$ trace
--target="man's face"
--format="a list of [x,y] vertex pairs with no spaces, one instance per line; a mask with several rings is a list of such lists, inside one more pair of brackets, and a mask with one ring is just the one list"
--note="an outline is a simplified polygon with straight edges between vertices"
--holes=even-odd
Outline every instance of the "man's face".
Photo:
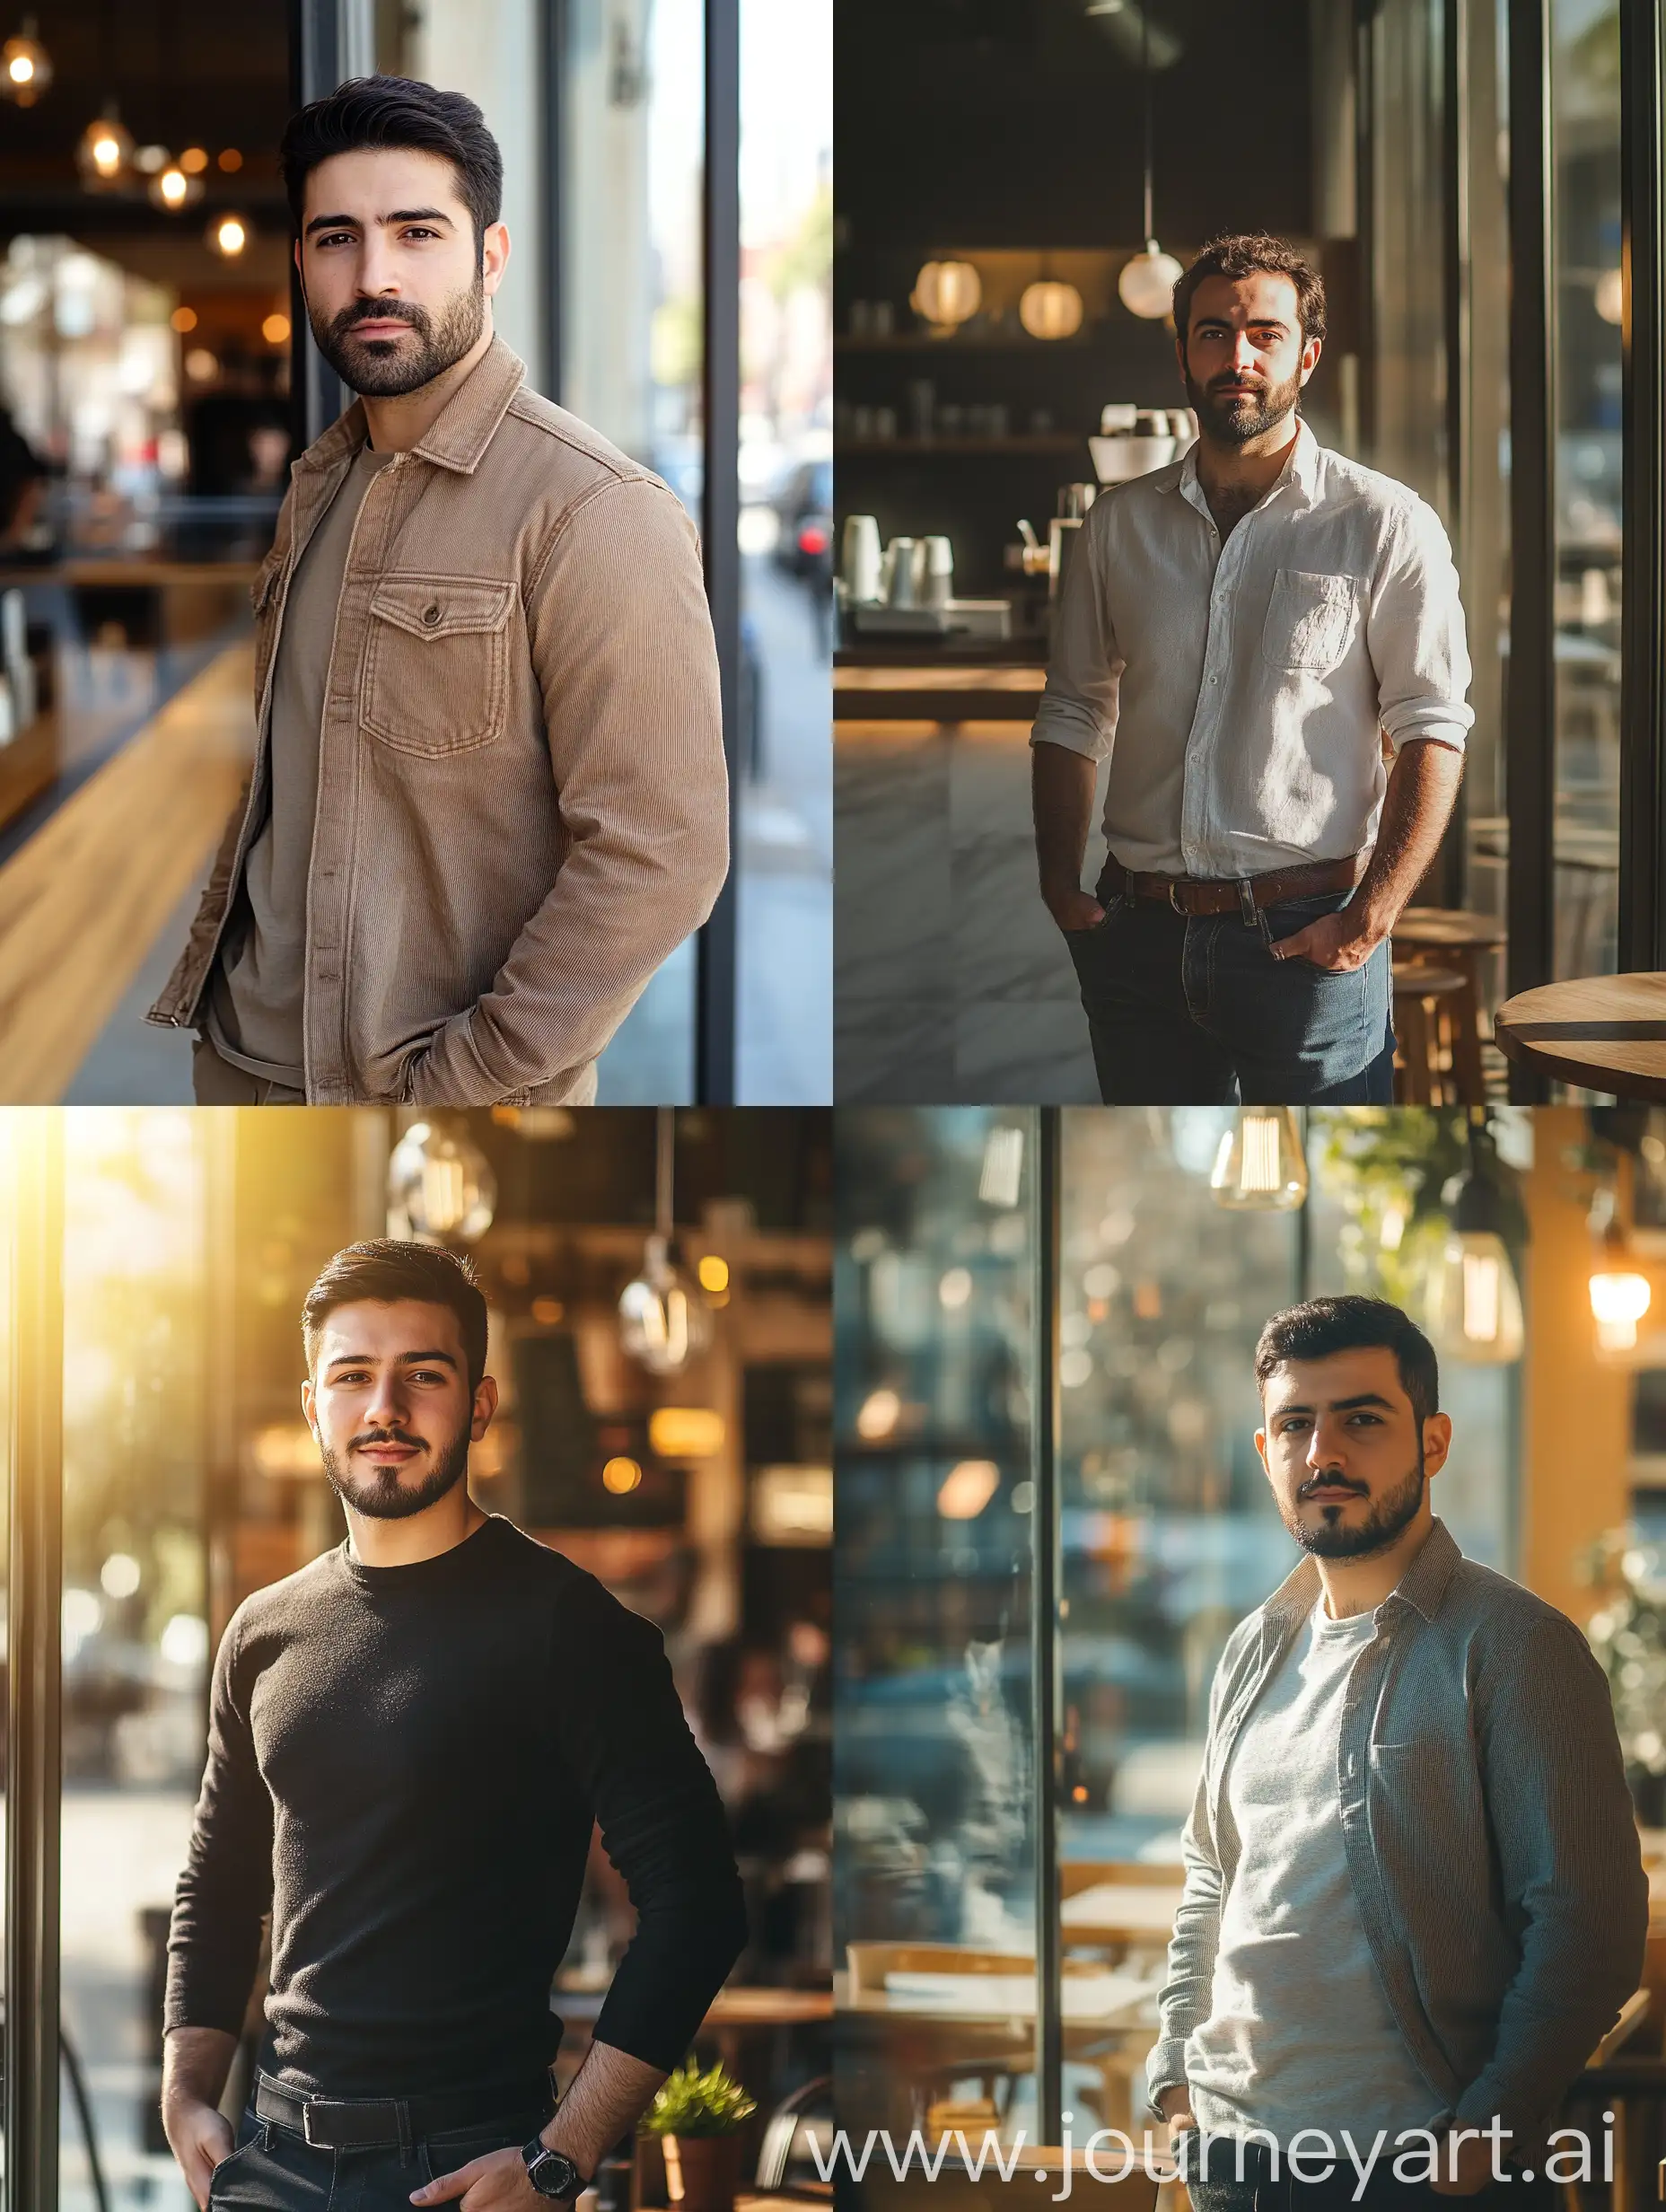
[[320,1446],[326,1475],[346,1505],[372,1518],[402,1518],[421,1512],[445,1496],[466,1473],[469,1444],[483,1435],[496,1407],[495,1385],[488,1376],[470,1393],[459,1321],[448,1307],[414,1300],[385,1303],[366,1301],[340,1305],[327,1314],[316,1347],[313,1373],[303,1388],[303,1409]]
[[1263,1393],[1264,1426],[1255,1439],[1282,1518],[1293,1539],[1313,1555],[1334,1559],[1363,1558],[1388,1549],[1424,1509],[1426,1478],[1443,1465],[1451,1435],[1449,1418],[1437,1413],[1426,1418],[1420,1444],[1416,1418],[1393,1353],[1385,1347],[1368,1347],[1284,1364],[1270,1375]]
[[1219,443],[1240,445],[1274,427],[1290,414],[1320,354],[1320,340],[1302,341],[1294,283],[1288,276],[1260,271],[1241,279],[1211,275],[1201,282],[1192,301],[1187,334],[1178,344],[1180,370],[1188,399],[1205,434]]
[[497,289],[508,256],[508,233],[501,222],[487,229],[482,264],[455,166],[441,156],[407,149],[360,149],[323,161],[307,178],[302,235],[295,247],[311,327],[321,354],[353,391],[375,399],[401,396],[425,385],[469,352],[485,330],[486,300]]

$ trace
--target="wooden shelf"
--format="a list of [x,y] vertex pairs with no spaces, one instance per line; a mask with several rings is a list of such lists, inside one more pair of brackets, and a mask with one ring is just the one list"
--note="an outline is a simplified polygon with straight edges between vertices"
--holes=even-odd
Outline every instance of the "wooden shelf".
[[942,455],[960,457],[980,454],[1030,455],[1085,452],[1088,433],[1019,434],[1004,438],[950,438],[838,439],[835,449],[839,459],[852,455],[898,455],[919,459]]
[[1040,339],[1023,332],[1009,337],[934,337],[928,334],[895,334],[886,337],[835,336],[835,353],[934,352],[938,354],[995,353],[1045,353],[1084,349],[1098,342],[1099,332],[1082,330],[1065,339]]

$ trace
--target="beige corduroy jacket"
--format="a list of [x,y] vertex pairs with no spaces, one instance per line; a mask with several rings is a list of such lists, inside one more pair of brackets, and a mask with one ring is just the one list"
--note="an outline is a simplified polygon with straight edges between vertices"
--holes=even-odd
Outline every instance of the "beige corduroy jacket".
[[[426,1105],[590,1102],[597,1058],[658,966],[708,915],[728,868],[728,800],[715,646],[694,527],[670,487],[572,416],[524,387],[522,362],[496,338],[417,445],[397,455],[368,487],[349,549],[328,679],[307,901],[304,1034],[308,1102],[404,1102]],[[214,965],[270,798],[270,699],[274,660],[296,561],[368,433],[357,402],[294,463],[274,545],[255,583],[257,751],[246,798],[232,816],[183,954],[149,1019],[162,1025],[198,1025]]]

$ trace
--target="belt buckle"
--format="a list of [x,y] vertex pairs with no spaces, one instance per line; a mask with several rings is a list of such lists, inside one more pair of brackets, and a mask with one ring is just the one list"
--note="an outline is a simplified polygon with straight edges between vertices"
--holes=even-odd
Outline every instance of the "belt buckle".
[[1184,916],[1187,910],[1180,904],[1178,895],[1181,883],[1181,879],[1171,879],[1169,883],[1167,897],[1171,908],[1178,914]]
[[338,2102],[321,2098],[308,2098],[303,2103],[302,2120],[303,2137],[310,2146],[333,2148],[338,2146],[313,2134],[313,2118],[315,2111],[325,2117],[332,2110],[338,2109]]
[[1242,922],[1246,927],[1256,927],[1258,912],[1250,879],[1245,878],[1237,880],[1236,884]]

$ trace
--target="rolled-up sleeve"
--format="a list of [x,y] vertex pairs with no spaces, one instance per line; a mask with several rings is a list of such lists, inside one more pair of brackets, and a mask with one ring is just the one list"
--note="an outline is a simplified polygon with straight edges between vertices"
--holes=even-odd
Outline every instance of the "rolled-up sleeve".
[[1109,754],[1116,730],[1120,661],[1103,581],[1104,536],[1109,525],[1109,503],[1102,503],[1106,520],[1100,522],[1097,505],[1083,523],[1057,608],[1046,685],[1029,742],[1059,744],[1098,762]]
[[1466,700],[1471,675],[1459,578],[1446,534],[1434,511],[1419,498],[1403,504],[1387,537],[1382,564],[1373,582],[1367,626],[1367,645],[1378,680],[1381,725],[1395,752],[1409,739],[1431,740],[1461,751],[1475,717]]
[[[684,2058],[710,2005],[745,1946],[748,1932],[742,1890],[724,1811],[713,1778],[688,1725],[657,1628],[597,1587],[575,1610],[573,1678],[556,1684],[564,1752],[599,1821],[604,1850],[622,1876],[637,1917],[636,1930],[617,1969],[595,2026],[594,2039],[668,2073]],[[575,1678],[581,1652],[585,1679]]]

